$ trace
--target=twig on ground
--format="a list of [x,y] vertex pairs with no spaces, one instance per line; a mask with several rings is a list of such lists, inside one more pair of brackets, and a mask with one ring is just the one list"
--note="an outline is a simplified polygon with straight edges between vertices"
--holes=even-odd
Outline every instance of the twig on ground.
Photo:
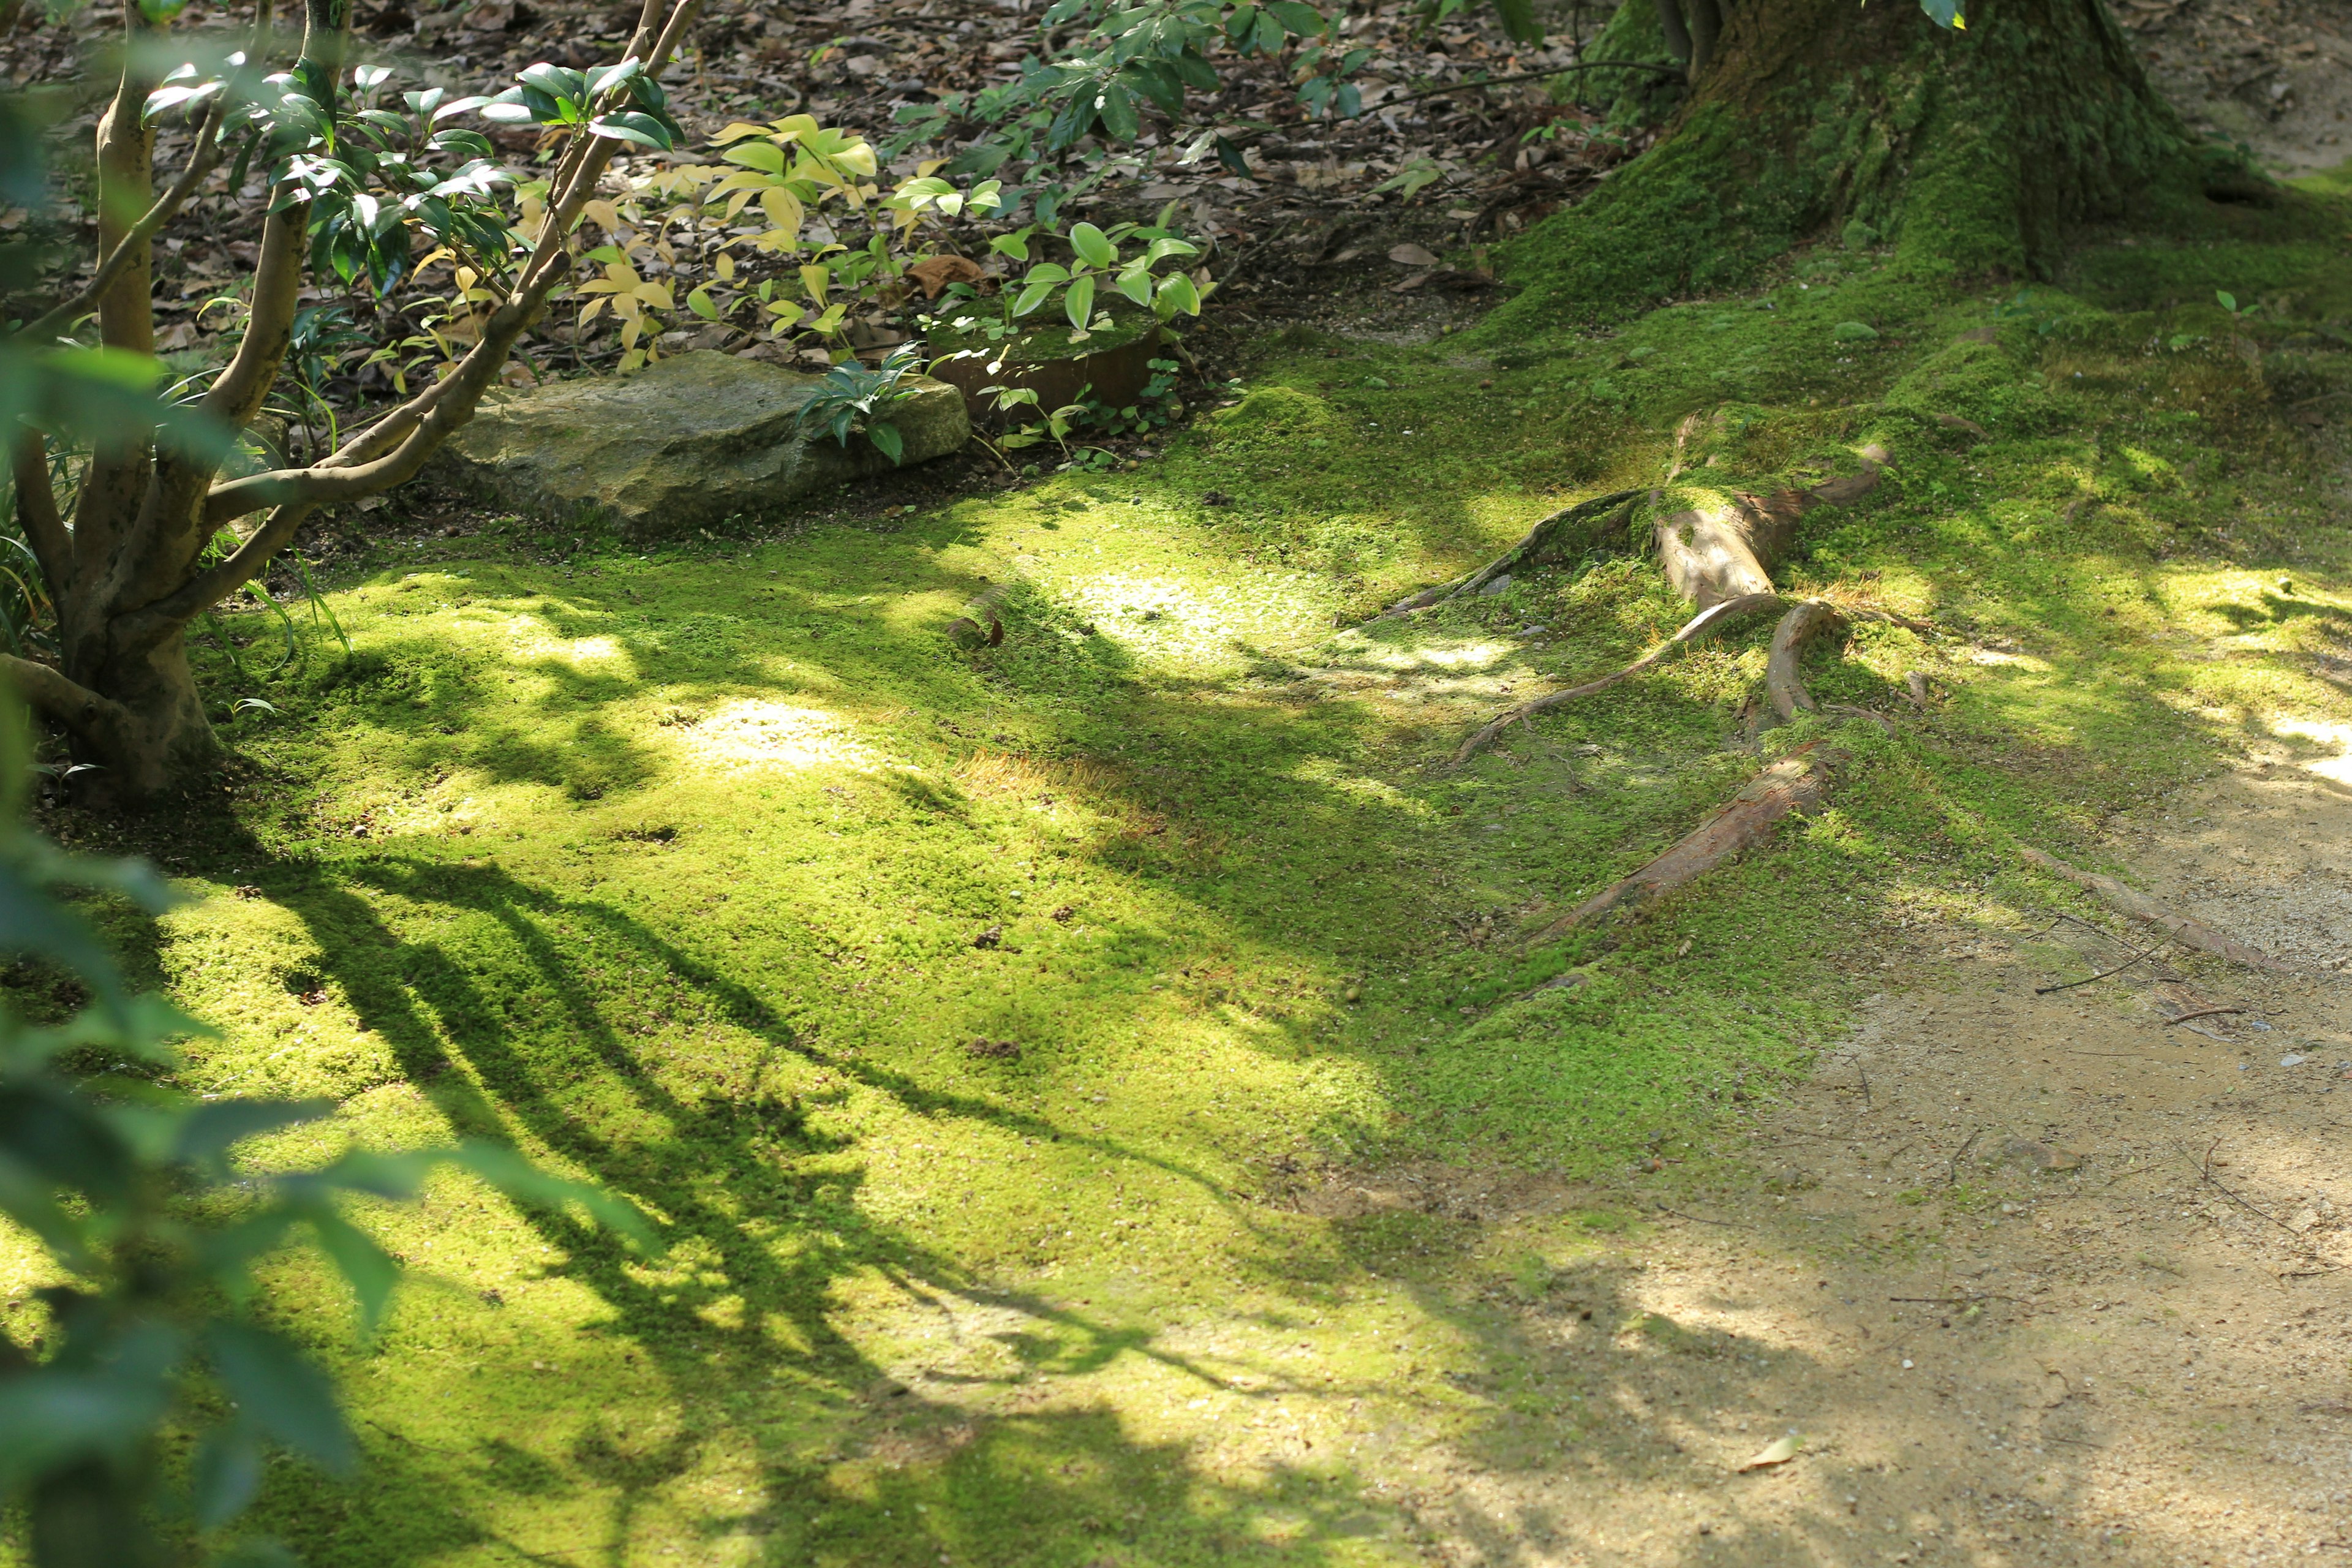
[[1957,1173],[1958,1165],[1972,1148],[1986,1129],[1979,1127],[1971,1132],[1968,1138],[1950,1158],[1948,1174],[1948,1188],[1957,1184]]
[[2243,1014],[2251,1009],[2242,1005],[2221,1005],[2188,1012],[2166,1020],[2167,1026],[2212,1016],[2230,1014]]
[[1979,1293],[1967,1296],[1927,1298],[1910,1298],[1893,1296],[1886,1299],[1891,1302],[1908,1304],[1931,1304],[1944,1306],[1954,1306],[1986,1300],[2014,1301],[2016,1298],[1996,1293]]
[[2126,915],[2158,926],[2179,944],[2269,973],[2292,974],[2297,972],[2260,951],[2239,942],[2104,875],[2084,871],[2035,848],[2021,845],[2019,854],[2031,864],[2089,890]]
[[2210,1165],[2212,1154],[2222,1140],[2217,1136],[2206,1152],[2199,1166],[2200,1179],[2252,1213],[2294,1234],[2292,1226],[2260,1208],[2220,1182],[2210,1174]]
[[2087,984],[2119,973],[2139,963],[2150,960],[2174,940],[2168,937],[2166,942],[2146,952],[2134,951],[2134,956],[2123,963],[2093,974],[2078,981],[2035,988],[2035,994],[2046,994]]

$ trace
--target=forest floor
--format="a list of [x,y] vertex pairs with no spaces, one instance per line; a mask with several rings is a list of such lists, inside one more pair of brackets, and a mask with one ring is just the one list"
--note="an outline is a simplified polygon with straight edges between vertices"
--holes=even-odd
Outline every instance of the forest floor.
[[[642,1203],[673,1238],[657,1262],[457,1182],[372,1222],[425,1279],[363,1346],[321,1270],[283,1271],[287,1319],[341,1369],[369,1468],[350,1484],[274,1468],[263,1510],[309,1563],[891,1565],[2233,1563],[2351,1553],[2352,1023],[2338,971],[2352,945],[2352,292],[2340,240],[2232,205],[2195,236],[2091,235],[2053,286],[1956,295],[1867,250],[1809,249],[1737,298],[1679,302],[1613,330],[1493,342],[1468,295],[1429,305],[1344,280],[1234,291],[1213,341],[1240,382],[1141,461],[1003,489],[960,469],[909,475],[786,536],[583,543],[418,490],[350,525],[368,542],[328,595],[341,633],[247,608],[197,645],[210,690],[270,700],[226,726],[240,760],[220,801],[131,829],[52,805],[53,832],[157,858],[194,900],[121,938],[220,1037],[191,1042],[179,1082],[194,1091],[332,1095],[341,1114],[266,1155],[492,1135]],[[1615,552],[1411,618],[1361,624],[1381,604],[1473,566],[1563,501],[1659,479],[1683,416],[1719,411],[1730,479],[1850,468],[1867,440],[1893,450],[1892,483],[1808,519],[1787,586],[1906,614],[1818,648],[1807,675],[1828,711],[1759,731],[1763,627],[1727,636],[1448,772],[1454,743],[1507,702],[1623,663],[1684,617],[1649,563]],[[1832,807],[1635,920],[1544,947],[1529,933],[1687,829],[1768,761],[1811,741],[1845,754]],[[2118,874],[2295,966],[2274,977],[2166,950],[2084,985],[2154,938],[2021,864],[2022,846]],[[981,585],[1010,585],[1003,647],[959,654],[939,631]],[[34,1311],[24,1257],[0,1251],[0,1311]]]

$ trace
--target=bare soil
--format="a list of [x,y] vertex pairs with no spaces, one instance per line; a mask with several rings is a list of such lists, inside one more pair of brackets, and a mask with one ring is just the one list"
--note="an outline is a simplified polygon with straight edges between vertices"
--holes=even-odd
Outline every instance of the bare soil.
[[[2118,965],[2156,939],[2120,921],[2035,919],[1990,901],[1972,923],[1889,931],[1882,992],[1812,1079],[1724,1150],[1723,1175],[1601,1191],[1427,1169],[1336,1178],[1298,1195],[1299,1205],[1339,1217],[1405,1208],[1481,1222],[1492,1257],[1601,1205],[1650,1209],[1638,1229],[1500,1308],[1496,1334],[1530,1349],[1533,1381],[1566,1391],[1575,1439],[1548,1459],[1428,1450],[1405,1497],[1435,1560],[1464,1563],[2242,1563],[2352,1551],[2352,1047],[2338,964],[2352,936],[2352,753],[2312,750],[2292,724],[2273,755],[2113,830],[2140,887],[2311,972],[2302,979],[2154,959],[2088,984],[2042,991]],[[1789,1434],[1798,1445],[1786,1462],[1741,1468]]]

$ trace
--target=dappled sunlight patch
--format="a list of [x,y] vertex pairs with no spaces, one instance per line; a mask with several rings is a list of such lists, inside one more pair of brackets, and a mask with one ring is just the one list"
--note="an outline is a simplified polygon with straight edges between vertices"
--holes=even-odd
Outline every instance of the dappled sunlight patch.
[[2334,754],[2298,763],[2305,771],[2339,784],[2352,787],[2352,723],[2320,721],[2279,716],[2269,721],[2268,727],[2274,736],[2315,742],[2334,748]]
[[694,725],[673,727],[674,746],[696,765],[729,772],[770,771],[794,773],[819,770],[871,773],[884,766],[884,758],[855,736],[848,725],[835,714],[762,699],[741,699],[721,704]]
[[563,637],[540,618],[520,614],[509,616],[503,626],[508,653],[518,659],[557,662],[578,668],[601,665],[622,658],[625,653],[617,638],[608,634],[578,637]]
[[1087,616],[1104,636],[1139,656],[1177,666],[1211,669],[1234,665],[1243,645],[1295,637],[1322,598],[1322,585],[1301,574],[1237,574],[1223,581],[1112,573],[1071,579],[1061,586],[1061,595],[1072,610]]

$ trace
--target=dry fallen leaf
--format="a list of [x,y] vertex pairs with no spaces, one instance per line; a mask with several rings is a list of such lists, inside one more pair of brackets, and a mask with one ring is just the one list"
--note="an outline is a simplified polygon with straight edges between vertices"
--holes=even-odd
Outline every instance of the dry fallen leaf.
[[1395,246],[1388,253],[1389,259],[1402,265],[1423,268],[1433,268],[1441,265],[1441,258],[1423,246],[1408,242]]
[[1736,1468],[1739,1473],[1781,1465],[1794,1458],[1801,1447],[1801,1438],[1792,1433],[1776,1439],[1758,1453]]
[[976,283],[986,276],[982,268],[965,257],[941,255],[929,258],[908,268],[908,275],[916,279],[926,299],[934,299],[948,284],[960,281]]

